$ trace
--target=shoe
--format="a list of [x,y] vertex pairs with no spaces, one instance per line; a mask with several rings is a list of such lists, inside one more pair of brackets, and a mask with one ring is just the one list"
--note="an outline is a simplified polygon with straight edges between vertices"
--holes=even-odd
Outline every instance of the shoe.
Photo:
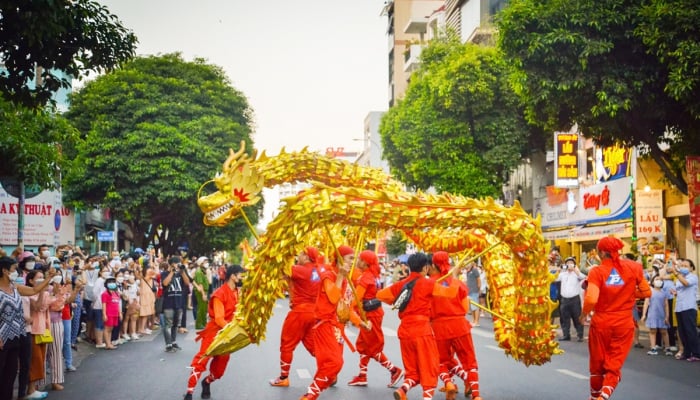
[[60,391],[64,390],[64,387],[62,385],[55,383],[51,386],[53,391]]
[[577,340],[579,342],[583,342],[584,340],[584,338],[582,337],[578,337]]
[[641,348],[645,347],[643,345],[639,343],[635,343],[634,346],[636,348]]
[[114,345],[117,346],[122,345],[126,342],[124,340],[120,338],[113,342]]
[[132,339],[130,335],[128,334],[124,334],[123,336],[122,334],[122,339],[127,340],[125,341],[130,341]]
[[401,389],[398,389],[394,391],[393,394],[395,400],[407,400],[407,397],[405,392]]
[[150,335],[154,332],[152,330],[148,329],[144,329],[144,331],[143,331],[145,335]]
[[141,337],[137,334],[132,334],[131,336],[131,340],[139,340]]
[[571,337],[567,336],[563,336],[565,337],[559,337],[558,340],[561,341],[570,341],[571,339]]
[[42,399],[46,398],[48,394],[46,392],[42,392],[37,390],[26,396],[24,399],[33,400],[38,399]]
[[177,343],[173,343],[172,346],[174,349],[178,350],[182,350],[182,349]]
[[658,351],[656,349],[652,349],[647,352],[647,355],[657,356],[658,355]]
[[685,357],[681,352],[677,352],[679,353],[676,353],[674,357],[676,358],[674,359],[680,360],[684,360],[688,357]]
[[458,389],[454,383],[450,382],[446,382],[444,387],[446,395],[446,400],[456,400],[456,395],[458,391]]
[[691,356],[687,358],[686,361],[691,362],[695,362],[700,361],[700,357]]
[[664,354],[667,356],[673,356],[674,354],[673,352],[667,349],[666,349]]
[[366,375],[360,375],[353,377],[351,381],[347,382],[349,386],[367,386],[367,380]]
[[183,400],[192,400],[193,398],[192,394],[191,393],[187,393],[184,397]]
[[201,397],[203,399],[211,399],[210,382],[208,382],[206,378],[202,380],[201,384],[202,388]]
[[94,346],[98,349],[101,349],[106,348],[106,344],[102,343],[103,344],[97,344]]
[[82,334],[82,333],[86,332],[87,328],[86,324],[85,322],[81,322],[80,326],[80,330],[78,334]]
[[65,368],[66,373],[67,372],[74,372],[78,369],[72,365],[70,365]]
[[401,368],[397,367],[394,367],[393,372],[392,370],[390,382],[387,386],[392,388],[395,387],[403,380],[404,376],[404,372]]
[[280,387],[288,387],[290,383],[289,382],[289,377],[284,377],[286,378],[282,379],[279,377],[272,379],[268,382],[271,386]]
[[171,353],[175,353],[177,350],[171,345],[167,345],[165,349],[165,352]]
[[669,350],[673,352],[677,352],[678,351],[678,347],[676,346],[672,346],[668,348]]
[[476,323],[471,326],[475,327],[480,327],[480,324],[478,323]]

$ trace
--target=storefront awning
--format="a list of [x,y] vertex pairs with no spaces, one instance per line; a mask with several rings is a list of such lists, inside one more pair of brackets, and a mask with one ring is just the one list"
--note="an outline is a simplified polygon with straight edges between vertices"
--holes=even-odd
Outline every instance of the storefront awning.
[[546,240],[566,240],[572,242],[598,240],[603,237],[613,234],[620,238],[631,237],[632,235],[632,222],[622,222],[619,223],[595,226],[583,226],[571,227],[567,229],[558,230],[543,232],[543,235]]

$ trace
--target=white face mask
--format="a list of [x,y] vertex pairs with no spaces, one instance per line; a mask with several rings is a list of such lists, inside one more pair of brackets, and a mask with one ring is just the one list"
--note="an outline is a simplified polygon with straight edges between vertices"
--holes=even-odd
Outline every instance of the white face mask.
[[124,281],[124,277],[117,277],[116,280],[119,283],[123,283]]
[[37,278],[39,279],[35,279],[35,285],[39,285],[44,282],[45,279],[41,278]]
[[103,272],[101,275],[102,278],[106,279],[110,277],[111,275],[111,273],[109,272]]
[[663,282],[659,280],[655,280],[654,283],[654,287],[659,288],[661,288],[663,286]]
[[9,274],[9,278],[11,282],[15,282],[17,279],[19,275],[17,271],[14,271]]
[[35,265],[35,261],[28,261],[30,262],[26,262],[25,267],[26,270],[33,270]]
[[42,258],[46,259],[50,257],[50,252],[47,250],[45,250],[41,252],[41,254]]
[[59,275],[52,277],[52,283],[61,283],[62,277]]

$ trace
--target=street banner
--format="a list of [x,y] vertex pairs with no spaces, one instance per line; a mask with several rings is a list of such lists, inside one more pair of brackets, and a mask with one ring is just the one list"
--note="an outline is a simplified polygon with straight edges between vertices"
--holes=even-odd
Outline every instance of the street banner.
[[566,133],[556,132],[554,136],[554,186],[559,187],[578,187],[579,183],[579,171],[578,144],[579,136],[575,133]]
[[616,145],[605,147],[595,147],[595,157],[592,174],[596,183],[604,182],[631,176],[631,171],[634,149],[630,147],[623,147]]
[[646,238],[651,239],[655,237],[664,243],[663,193],[663,190],[635,190],[635,218],[636,234],[637,238]]
[[700,156],[686,156],[686,164],[688,180],[688,188],[689,208],[690,222],[693,238],[696,242],[700,242]]

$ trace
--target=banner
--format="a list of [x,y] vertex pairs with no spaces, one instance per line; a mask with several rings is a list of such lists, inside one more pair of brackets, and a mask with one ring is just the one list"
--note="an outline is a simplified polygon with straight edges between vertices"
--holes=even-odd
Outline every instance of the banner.
[[600,147],[595,147],[595,156],[593,168],[593,176],[596,183],[600,183],[625,177],[631,176],[631,170],[634,148],[620,147],[616,145],[602,148]]
[[652,190],[648,191],[642,190],[635,190],[635,218],[636,234],[637,238],[657,238],[663,243],[665,234],[664,230],[663,192],[662,190]]
[[554,136],[554,186],[561,187],[577,187],[579,184],[579,176],[578,143],[579,136],[575,133],[561,133],[557,132]]
[[700,156],[686,156],[686,164],[688,179],[688,190],[689,206],[690,224],[693,237],[696,242],[700,242]]

